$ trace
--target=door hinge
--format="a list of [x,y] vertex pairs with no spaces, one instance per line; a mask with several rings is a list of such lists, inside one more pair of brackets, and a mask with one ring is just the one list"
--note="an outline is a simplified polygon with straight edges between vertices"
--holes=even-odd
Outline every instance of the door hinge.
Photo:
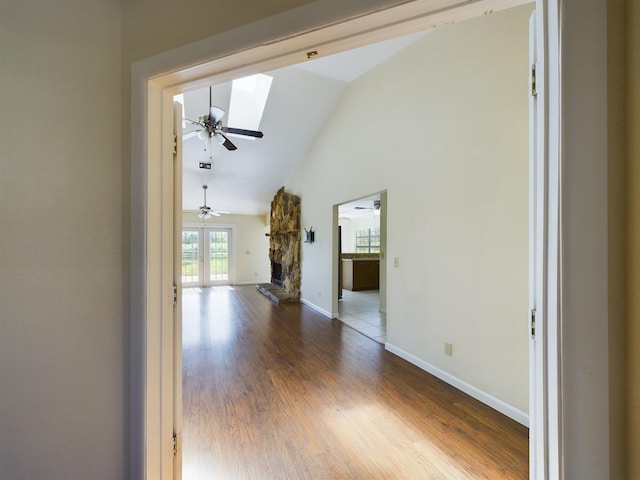
[[530,314],[530,324],[531,338],[535,340],[536,326],[535,322],[536,318],[536,311],[535,309],[531,309]]
[[172,443],[172,450],[174,458],[176,455],[177,457],[178,447],[178,441],[177,434],[175,433],[173,434]]
[[173,136],[173,155],[177,155],[178,141],[177,135],[175,133]]
[[535,63],[531,65],[530,77],[531,85],[530,84],[531,92],[531,96],[535,96],[537,95],[536,84],[536,65]]
[[177,290],[177,286],[175,285],[172,286],[173,292],[173,305],[177,305],[178,295]]

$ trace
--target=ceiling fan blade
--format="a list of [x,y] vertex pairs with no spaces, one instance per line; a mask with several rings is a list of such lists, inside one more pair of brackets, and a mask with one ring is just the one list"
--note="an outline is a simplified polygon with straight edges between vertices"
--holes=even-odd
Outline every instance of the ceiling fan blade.
[[211,120],[213,124],[217,123],[222,119],[225,114],[224,110],[220,108],[215,106],[211,106],[210,108],[209,115],[209,120]]
[[232,151],[237,149],[236,145],[235,145],[225,136],[221,134],[220,135],[224,138],[224,142],[222,142],[222,144],[227,150]]
[[221,216],[221,213],[217,212],[218,211],[209,212],[212,214],[210,215],[217,216]]
[[250,130],[235,128],[227,127],[223,127],[223,131],[226,133],[240,135],[253,137],[257,138],[261,138],[263,137],[263,133],[259,131]]
[[188,132],[183,134],[183,140],[187,140],[191,138],[197,137],[200,131],[197,130],[195,131]]

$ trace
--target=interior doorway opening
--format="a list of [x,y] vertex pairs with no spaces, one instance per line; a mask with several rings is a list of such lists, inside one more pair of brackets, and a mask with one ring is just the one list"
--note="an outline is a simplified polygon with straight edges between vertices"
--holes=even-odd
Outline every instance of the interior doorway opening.
[[[150,90],[158,89],[162,90],[163,87],[159,84],[151,85],[149,86]],[[157,408],[155,406],[154,409],[153,407],[149,413],[149,414],[153,415],[153,411]],[[158,453],[156,457],[154,458],[162,458],[162,455]],[[150,396],[151,400],[152,401],[154,397]],[[155,454],[151,453],[152,457]],[[198,80],[194,80],[192,81],[196,81]],[[156,90],[156,94],[158,93]],[[152,95],[153,97],[153,93],[152,91]],[[152,192],[153,196],[154,192]],[[150,299],[153,300],[153,299],[154,298]]]
[[337,231],[338,242],[337,249],[338,273],[336,299],[338,307],[338,317],[342,322],[366,336],[381,344],[386,343],[387,329],[386,304],[386,269],[385,258],[387,231],[386,191],[373,194],[338,205]]
[[[354,243],[355,245],[353,254],[357,255],[372,254],[384,255],[386,249],[380,248],[382,245],[382,235],[383,231],[378,223],[378,226],[371,225],[365,226],[361,225],[360,228],[354,228],[355,232]],[[351,261],[352,265],[351,270],[351,291],[356,291],[360,289],[356,286],[356,280],[354,272],[354,259],[349,259],[343,258],[344,252],[340,259],[340,264],[343,265],[343,261],[347,262]],[[376,333],[368,335],[376,338],[376,341],[386,342],[386,318],[383,318],[384,325],[379,324],[370,326],[378,328],[384,326],[385,330],[383,334],[379,329]],[[373,211],[379,210],[381,216],[387,209],[382,207],[382,194],[379,194],[380,198],[371,198]],[[428,364],[419,362],[414,359],[412,362],[417,364],[427,371],[433,371]],[[457,379],[451,375],[445,375],[446,379],[451,383],[455,383]],[[381,295],[378,299],[384,301],[386,306],[386,295]],[[469,388],[473,395],[478,393],[478,389]],[[457,386],[463,386],[460,389],[464,391],[464,382],[458,382]],[[522,144],[522,151],[525,152],[525,159],[526,157],[526,144]],[[386,315],[386,308],[381,308],[378,304],[378,313],[381,309]],[[384,257],[383,268],[388,263],[388,259]],[[348,275],[344,275],[339,278],[344,282]],[[403,356],[403,352],[391,350],[395,353],[397,352],[400,356]],[[380,202],[380,208],[376,209],[376,202]],[[367,259],[366,261],[369,265],[372,263],[372,259]],[[399,268],[396,264],[395,257],[394,258],[394,267]],[[378,281],[380,281],[379,266],[378,268]],[[526,215],[526,210],[522,212],[523,214],[523,219]],[[522,310],[526,310],[526,305],[522,305]],[[518,418],[526,417],[526,414],[522,414]],[[521,370],[521,378],[525,377]],[[367,248],[367,253],[361,250]],[[346,268],[341,273],[346,274]],[[380,289],[381,285],[379,282],[378,289]],[[382,193],[386,196],[386,191]],[[405,360],[408,355],[404,355]],[[386,236],[386,227],[384,230]],[[376,252],[371,250],[380,250]],[[377,320],[381,320],[379,316]],[[523,63],[525,63],[524,58],[523,59]],[[416,166],[414,164],[414,171]],[[521,410],[518,414],[522,413]],[[449,353],[451,350],[449,347]]]

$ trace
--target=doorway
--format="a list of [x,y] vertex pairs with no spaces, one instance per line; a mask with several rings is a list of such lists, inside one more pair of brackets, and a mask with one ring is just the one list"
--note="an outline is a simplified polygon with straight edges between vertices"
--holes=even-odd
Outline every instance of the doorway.
[[[403,216],[394,216],[394,218],[403,220],[396,232],[394,241],[393,266],[396,270],[391,271],[395,281],[391,284],[395,289],[395,296],[391,296],[393,303],[389,306],[395,308],[397,322],[400,327],[395,330],[395,339],[400,338],[399,334],[400,328],[404,328],[403,334],[408,337],[408,331],[419,332],[415,337],[422,333],[422,339],[430,341],[435,335],[429,337],[419,330],[422,326],[416,327],[414,319],[424,318],[430,320],[452,319],[447,323],[459,322],[461,318],[471,321],[474,317],[456,307],[468,307],[472,302],[460,302],[456,303],[447,295],[434,295],[426,305],[430,307],[436,305],[439,309],[416,311],[416,298],[423,301],[425,292],[431,294],[437,290],[435,284],[428,290],[426,278],[433,283],[438,282],[442,285],[447,284],[460,284],[460,289],[468,293],[471,284],[476,277],[472,275],[477,271],[487,272],[488,271],[479,261],[485,260],[486,256],[482,255],[471,256],[478,252],[470,246],[484,245],[477,240],[484,240],[487,246],[491,246],[486,239],[493,241],[498,232],[496,227],[487,235],[481,224],[483,216],[478,214],[471,217],[470,213],[476,212],[472,207],[483,206],[488,203],[494,204],[494,200],[499,197],[493,194],[502,192],[483,188],[491,180],[495,181],[496,177],[486,178],[484,182],[474,181],[489,169],[491,171],[500,171],[501,164],[489,163],[489,159],[479,153],[483,144],[479,144],[476,137],[472,136],[470,141],[462,132],[465,125],[460,125],[459,118],[466,118],[469,124],[474,124],[472,132],[478,134],[477,122],[468,120],[475,117],[471,112],[457,112],[447,120],[453,120],[458,128],[450,128],[447,132],[454,132],[455,137],[466,139],[448,147],[448,158],[441,161],[438,165],[439,169],[427,171],[426,166],[434,165],[430,157],[438,157],[433,151],[423,152],[424,157],[422,162],[416,161],[404,161],[408,159],[414,159],[422,151],[418,148],[409,152],[407,146],[413,143],[404,137],[405,132],[397,132],[393,125],[386,126],[391,138],[397,142],[403,144],[396,147],[393,168],[389,168],[390,162],[380,162],[380,157],[373,152],[367,150],[368,154],[358,156],[356,152],[351,152],[351,166],[345,162],[342,166],[344,177],[351,179],[352,184],[360,180],[352,165],[356,165],[367,172],[366,168],[371,169],[369,174],[377,182],[382,181],[374,177],[375,172],[381,173],[388,172],[389,180],[396,189],[404,187],[405,191],[402,195],[394,195],[394,213],[399,212],[399,206],[403,211]],[[518,142],[519,147],[519,169],[516,177],[525,179],[519,186],[518,207],[515,216],[519,216],[522,236],[517,244],[521,247],[520,264],[524,271],[526,267],[526,138],[523,134],[513,136],[525,141]],[[519,413],[526,410],[526,393],[527,371],[526,358],[527,344],[526,329],[520,328],[521,333],[517,347],[519,352],[517,367],[520,399],[522,407]],[[522,286],[518,291],[520,296],[510,295],[511,298],[522,300],[519,304],[519,310],[511,311],[511,315],[507,316],[501,311],[497,317],[505,318],[512,328],[515,323],[521,327],[521,323],[517,321],[519,312],[526,311],[526,283],[516,283]],[[407,348],[408,342],[403,338],[403,344],[396,340],[395,345],[406,348],[404,352],[399,349],[390,350],[400,356],[408,357],[407,352],[414,353],[413,362],[427,356],[421,351],[416,348],[424,348],[425,340],[420,347]],[[356,231],[356,244],[364,241],[369,248],[373,245],[372,239],[378,237],[377,243],[380,243],[379,235],[381,231],[375,232],[374,228],[369,227],[361,229],[367,233],[359,235]],[[401,105],[415,105],[406,100],[418,101],[410,94],[406,94],[412,98],[399,97],[390,99],[384,102],[393,105],[395,116],[401,116],[403,108]],[[459,336],[456,344],[462,353],[466,347],[468,351],[473,346],[479,346],[482,342],[474,342],[472,336],[468,334]],[[441,116],[430,129],[424,129],[434,137],[433,131],[441,133],[440,139],[447,139],[446,132],[440,132],[437,127],[447,124]],[[424,249],[425,255],[430,254],[429,260],[435,268],[424,268],[420,271],[416,271],[415,265],[424,264],[425,257],[418,254],[420,248]],[[520,54],[519,61],[526,62],[526,30],[522,29],[522,36],[525,40],[521,42],[525,48],[519,50]],[[387,137],[378,142],[373,142],[379,150],[385,151],[391,143]],[[326,186],[331,185],[318,173],[314,176],[308,177],[318,184]],[[445,241],[452,243],[457,242],[461,247],[454,253],[451,248],[445,249],[444,245],[437,245]],[[506,342],[493,350],[502,352],[508,348],[514,349],[514,342]],[[474,164],[464,162],[460,159],[463,148],[469,154],[464,160],[479,158]],[[314,199],[310,199],[310,189],[305,188],[298,191],[304,192],[308,201],[314,205],[320,205]],[[316,253],[309,248],[305,251],[307,265],[311,264],[312,255]],[[460,264],[466,265],[471,264],[474,268],[469,269],[471,275],[465,275],[466,271],[461,272]],[[341,138],[332,131],[324,131],[327,138],[331,135],[331,141]],[[501,154],[493,156],[493,161],[512,158],[508,155]],[[430,138],[427,146],[441,145],[437,138]],[[327,296],[320,285],[317,296],[326,300]],[[526,96],[520,91],[520,106],[526,105]],[[400,301],[405,292],[410,293],[413,297],[404,302]],[[431,344],[429,353],[436,352],[440,353],[441,348]],[[413,126],[421,125],[418,119],[426,117],[418,112],[418,117],[414,121]],[[522,122],[522,128],[515,133],[526,133],[526,122]],[[386,92],[380,87],[377,93],[379,99],[386,98],[381,94]],[[504,292],[501,288],[492,287],[494,296],[498,292]],[[364,146],[365,142],[358,138],[359,141],[352,143]],[[440,275],[440,279],[434,279],[433,273],[437,271]],[[467,94],[476,97],[477,91],[469,92],[465,90]],[[471,234],[474,230],[481,233],[477,238]],[[499,235],[504,239],[511,238],[503,232]],[[526,78],[526,70],[521,73],[523,82]],[[363,131],[372,128],[366,123],[362,123],[365,127]],[[488,300],[488,296],[480,294],[481,300]],[[454,296],[450,293],[459,291],[451,287],[448,294]],[[331,165],[335,168],[327,168],[326,171],[335,171],[337,166]],[[358,112],[368,112],[363,105]],[[429,370],[429,365],[421,364],[424,370]],[[468,147],[475,145],[474,151],[469,152]],[[448,232],[448,237],[435,233]],[[495,254],[496,249],[487,249],[491,254]],[[397,312],[402,309],[406,313],[402,316]],[[471,340],[462,344],[462,337]],[[324,165],[330,165],[330,159],[326,159]],[[417,279],[413,282],[406,281],[412,277]],[[335,117],[331,123],[339,125]],[[396,262],[395,258],[403,258],[402,262]],[[325,271],[325,268],[318,268],[318,273]],[[430,223],[419,220],[430,218]],[[458,298],[469,298],[464,293]],[[436,112],[435,101],[431,111]],[[526,113],[517,117],[521,119],[526,117]],[[441,90],[435,88],[428,91],[436,92]],[[484,71],[497,71],[497,69],[491,68]],[[466,331],[471,331],[480,321]],[[411,91],[411,87],[406,87],[405,92]],[[519,113],[526,112],[526,108],[522,108]],[[322,245],[318,242],[314,247],[318,248]],[[442,322],[443,328],[447,328],[446,322]],[[368,118],[375,118],[375,115],[369,114]],[[376,105],[371,100],[367,105]],[[481,23],[486,21],[482,19],[475,22]],[[314,210],[309,208],[306,213],[310,213]],[[432,232],[428,231],[428,226],[432,227]],[[489,105],[484,111],[490,111]],[[455,308],[456,314],[450,314]],[[513,108],[506,110],[513,113]],[[461,183],[464,188],[457,188]],[[419,303],[421,308],[426,303]],[[450,355],[445,348],[445,355]],[[475,390],[475,395],[482,393]],[[343,158],[337,155],[332,158]],[[518,418],[526,417],[525,413]],[[447,178],[446,186],[443,178]],[[311,221],[315,226],[315,218]],[[516,361],[512,361],[512,365],[516,365]],[[525,395],[520,394],[521,391],[525,391]],[[459,105],[467,104],[461,101]],[[495,268],[490,273],[495,274]],[[358,160],[363,164],[357,165]],[[323,228],[318,230],[330,231]],[[457,77],[464,78],[464,74]],[[491,98],[487,94],[484,98]],[[457,221],[451,223],[452,218]],[[511,373],[517,369],[513,367]],[[477,211],[484,212],[483,208]],[[448,253],[442,256],[443,251]],[[474,180],[468,184],[469,179]],[[410,217],[412,213],[417,216]],[[341,184],[336,181],[336,186]],[[411,320],[414,325],[409,325]],[[479,284],[475,281],[474,286]],[[425,91],[423,97],[427,96]],[[482,287],[489,285],[485,283]],[[475,290],[480,291],[480,287]],[[431,326],[436,322],[431,322]],[[507,303],[502,301],[503,305]]]
[[[144,398],[140,420],[163,418],[161,426],[155,421],[133,426],[134,440],[148,438],[144,449],[136,447],[134,458],[139,455],[150,475],[159,474],[153,478],[168,478],[167,469],[171,462],[166,445],[169,440],[159,434],[165,431],[166,401],[170,391],[170,383],[161,382],[172,368],[171,355],[165,351],[170,343],[165,337],[171,329],[161,329],[159,324],[166,315],[165,299],[172,286],[164,267],[168,260],[161,244],[166,232],[161,220],[169,215],[166,205],[148,199],[164,198],[171,186],[164,183],[161,175],[147,166],[156,164],[159,158],[165,163],[170,161],[168,145],[163,145],[167,126],[159,120],[162,106],[167,104],[172,93],[171,87],[179,82],[196,82],[203,76],[228,71],[230,63],[238,68],[270,58],[283,62],[290,61],[289,51],[307,51],[320,41],[316,36],[299,35],[293,41],[299,48],[285,42],[273,42],[255,52],[250,51],[252,40],[239,42],[248,52],[237,58],[225,59],[226,70],[221,63],[216,61],[185,71],[182,64],[176,64],[176,56],[166,56],[136,65],[132,92],[133,104],[132,138],[136,139],[133,145],[133,183],[141,188],[134,189],[133,208],[133,242],[132,315],[141,319],[142,330],[133,332],[133,343],[144,346],[133,360],[134,370],[138,369],[144,380],[140,387],[145,394],[133,393],[134,400]],[[420,25],[435,21],[423,4],[420,17],[420,1],[411,6],[419,11],[399,12],[399,16],[392,18],[384,12],[389,21],[377,18],[350,15],[349,6],[345,4],[334,15],[357,19],[346,23],[352,40],[362,45],[365,36],[371,36],[371,21],[384,36],[398,31],[398,24],[406,31],[416,27],[407,26],[410,19],[420,18]],[[552,40],[550,65],[565,66],[558,61],[558,32],[552,28],[550,32],[544,27],[558,25],[559,10],[548,9],[546,2],[537,1],[540,8],[541,30]],[[551,114],[545,111],[543,125],[556,125],[561,115],[555,115],[557,106],[558,70],[539,72],[538,81],[539,87],[551,77]],[[552,269],[541,280],[547,288],[547,278],[551,283],[548,288],[553,302],[559,301],[554,291],[559,273],[559,259],[553,256],[547,260]],[[339,24],[334,28],[323,29],[320,36],[325,39],[346,38],[338,32],[346,24]],[[226,48],[224,44],[214,49],[219,59],[238,50],[238,44]],[[554,156],[550,166],[552,185],[556,185],[560,173]],[[558,372],[556,353],[550,351],[546,370]],[[473,16],[482,14],[484,2],[479,2],[464,11]],[[556,228],[544,236],[556,249],[558,237]],[[274,25],[255,34],[271,39],[269,32],[280,32]],[[541,155],[547,155],[559,145],[555,136]],[[551,194],[551,204],[548,209],[556,214],[558,210],[554,190]],[[557,319],[553,311],[545,310],[552,327]],[[552,401],[557,392],[554,388],[542,393]],[[552,409],[552,426],[556,426],[560,412]],[[335,23],[321,15],[315,22]],[[547,452],[557,460],[557,449]],[[540,435],[553,436],[554,432],[541,431]],[[543,221],[553,224],[553,220],[544,216]],[[199,59],[204,62],[210,59],[195,55]],[[435,23],[444,22],[441,15]],[[337,46],[328,40],[327,46]],[[180,74],[167,74],[174,71]]]
[[386,214],[386,192],[370,194],[365,197],[338,205],[338,221],[334,228],[338,229],[338,292],[337,290],[338,317],[342,322],[378,343],[385,344],[387,333],[386,298],[386,272],[384,254],[386,247],[387,229]]

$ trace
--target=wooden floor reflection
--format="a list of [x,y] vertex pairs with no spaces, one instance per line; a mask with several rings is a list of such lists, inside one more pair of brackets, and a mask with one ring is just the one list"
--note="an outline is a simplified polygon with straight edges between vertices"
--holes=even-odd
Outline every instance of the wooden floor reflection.
[[528,479],[528,429],[390,353],[379,344],[336,320],[330,320],[300,303],[274,305],[251,286],[183,290],[183,382],[184,402],[183,475],[184,480],[241,479]]

